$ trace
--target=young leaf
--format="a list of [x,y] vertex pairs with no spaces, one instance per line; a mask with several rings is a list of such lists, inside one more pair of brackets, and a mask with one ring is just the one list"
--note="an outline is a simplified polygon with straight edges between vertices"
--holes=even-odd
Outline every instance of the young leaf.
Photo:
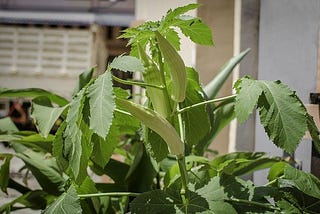
[[105,138],[107,135],[112,122],[113,116],[113,112],[115,108],[115,104],[113,95],[112,80],[110,72],[106,72],[98,77],[93,84],[89,86],[87,96],[89,100],[90,108],[90,129],[95,133],[99,135],[100,137]]
[[177,19],[176,19],[173,25],[180,28],[183,34],[187,37],[188,37],[194,42],[201,45],[213,45],[212,34],[211,29],[204,23],[199,18],[195,18],[188,16],[181,16]]
[[225,82],[230,75],[237,64],[239,64],[242,59],[249,53],[250,49],[246,49],[246,50],[240,53],[239,55],[235,56],[223,65],[219,72],[214,79],[209,82],[204,88],[204,90],[209,99],[214,99]]
[[0,160],[3,162],[1,166],[0,167],[0,187],[2,191],[3,192],[7,194],[7,188],[9,181],[10,176],[9,172],[10,168],[10,162],[12,158],[12,155],[10,154],[0,154]]
[[78,78],[78,82],[75,88],[74,89],[72,97],[73,95],[73,97],[88,83],[89,83],[93,76],[94,71],[94,67],[80,74]]
[[189,11],[197,8],[201,5],[199,4],[190,4],[180,7],[178,7],[172,10],[172,9],[169,10],[161,23],[163,24],[167,24],[172,22],[175,18],[183,14],[184,14]]
[[287,86],[280,83],[281,82],[262,81],[243,78],[240,82],[237,88],[239,92],[236,102],[235,111],[236,115],[240,122],[245,121],[252,112],[256,103],[259,109],[260,119],[269,137],[276,145],[289,153],[293,153],[307,129],[307,120],[306,115],[307,113],[301,102],[297,97],[294,92],[290,90]]
[[77,178],[79,174],[82,151],[82,146],[81,144],[83,136],[82,132],[81,127],[83,116],[82,112],[83,110],[85,99],[85,92],[87,88],[85,87],[80,91],[70,104],[70,108],[69,109],[66,120],[67,124],[66,129],[64,132],[64,149],[63,154],[68,160],[75,178]]
[[57,104],[60,106],[64,106],[68,104],[69,102],[68,100],[58,95],[48,91],[41,89],[36,88],[18,89],[10,89],[0,88],[0,98],[11,97],[28,97],[33,98],[41,96],[45,96],[49,98],[52,102]]
[[52,107],[50,100],[46,97],[41,96],[36,98],[32,100],[32,104],[31,115],[39,132],[43,137],[47,137],[56,121],[60,116],[65,109],[66,109],[67,105],[62,107]]
[[45,214],[54,214],[58,213],[65,214],[81,214],[82,212],[82,210],[80,204],[80,200],[78,196],[75,188],[71,185],[67,191],[65,192],[60,196],[42,212]]
[[140,60],[135,57],[131,56],[122,55],[117,57],[110,63],[110,67],[126,72],[143,72],[144,70],[144,68]]
[[16,157],[17,157],[24,161],[27,167],[32,173],[35,177],[43,190],[50,194],[55,195],[59,195],[63,190],[65,179],[62,177],[61,172],[58,167],[55,159],[42,152],[36,152],[20,144],[11,144],[16,152]]

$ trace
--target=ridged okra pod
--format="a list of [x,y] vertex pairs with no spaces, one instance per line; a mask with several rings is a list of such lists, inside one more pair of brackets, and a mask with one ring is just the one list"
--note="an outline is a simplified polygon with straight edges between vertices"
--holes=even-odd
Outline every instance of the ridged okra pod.
[[156,88],[152,87],[146,87],[147,94],[151,101],[154,110],[164,117],[167,118],[170,116],[171,110],[169,98],[167,90],[165,87],[165,83],[161,76],[161,72],[158,68],[157,66],[152,60],[138,44],[138,46],[139,54],[141,59],[143,62],[145,69],[143,73],[143,77],[145,82],[149,84],[163,86],[163,89]]
[[180,102],[184,101],[186,94],[186,83],[187,85],[186,70],[185,65],[182,59],[178,53],[172,45],[157,31],[155,33],[158,45],[165,62],[167,62],[172,82],[172,88],[171,97],[174,101],[179,102]]
[[180,156],[184,154],[184,144],[181,139],[179,135],[173,126],[162,116],[158,113],[150,109],[143,106],[124,99],[117,99],[116,101],[119,105],[123,107],[132,115],[141,121],[145,125],[160,135],[167,144],[168,147],[171,154],[175,155]]

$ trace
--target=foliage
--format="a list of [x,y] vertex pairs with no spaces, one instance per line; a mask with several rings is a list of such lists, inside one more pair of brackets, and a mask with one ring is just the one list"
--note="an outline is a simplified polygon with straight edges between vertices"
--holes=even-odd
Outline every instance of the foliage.
[[[11,188],[22,194],[15,199],[0,207],[0,213],[8,212],[23,208],[40,209],[45,213],[229,213],[316,213],[320,208],[320,180],[312,175],[294,168],[282,158],[268,156],[262,152],[237,152],[218,156],[211,160],[204,157],[209,145],[214,137],[234,118],[243,123],[257,107],[261,122],[267,134],[274,144],[289,153],[294,153],[305,131],[309,130],[316,148],[320,148],[319,132],[316,127],[313,120],[295,93],[279,81],[270,81],[254,80],[249,77],[242,78],[235,84],[236,94],[220,98],[216,97],[221,87],[236,66],[250,50],[247,50],[234,57],[225,64],[218,75],[206,86],[202,87],[196,70],[185,66],[178,52],[180,48],[180,39],[177,29],[194,42],[201,45],[213,45],[211,30],[198,18],[185,15],[188,11],[198,8],[199,4],[191,4],[168,11],[161,21],[147,22],[135,28],[126,29],[120,37],[129,39],[131,50],[130,55],[122,55],[116,58],[109,64],[106,72],[97,76],[93,75],[93,68],[81,74],[70,101],[56,94],[40,89],[0,89],[0,97],[25,97],[32,98],[32,115],[38,132],[18,130],[9,118],[0,119],[0,140],[9,142],[14,151],[12,154],[0,153],[0,188],[6,195]],[[24,162],[26,171],[31,173],[38,182],[40,189],[32,189],[10,178],[10,163],[13,158],[19,158]],[[146,91],[147,99],[143,105],[132,101],[135,95],[112,86],[112,80],[127,84],[143,87]],[[241,177],[262,169],[269,169],[269,182],[263,186],[256,186],[249,180],[245,180]],[[126,72],[141,72],[144,80],[122,80],[112,75],[112,68]],[[94,182],[91,175],[107,177],[112,181],[105,183]],[[57,132],[51,132],[54,125],[58,126]]]

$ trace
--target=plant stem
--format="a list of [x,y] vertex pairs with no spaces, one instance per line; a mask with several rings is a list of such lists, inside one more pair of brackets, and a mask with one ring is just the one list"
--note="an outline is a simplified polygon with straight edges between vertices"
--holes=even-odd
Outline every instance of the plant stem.
[[82,194],[78,195],[78,197],[83,198],[97,197],[108,196],[119,196],[117,197],[126,196],[131,196],[135,197],[140,195],[140,193],[124,192],[110,192],[108,193],[100,193],[86,194]]
[[224,97],[211,100],[209,100],[195,104],[188,106],[179,110],[177,110],[177,113],[180,114],[193,108],[194,108],[204,105],[212,103],[219,102],[227,100],[233,99],[238,95],[232,95]]
[[[188,175],[186,167],[185,157],[184,154],[182,154],[177,156],[177,160],[181,177],[181,181],[182,185],[181,190],[181,195],[184,206],[187,207],[188,202],[185,196],[185,194],[187,190],[188,179]],[[184,125],[183,123],[181,114],[178,114],[178,118],[180,134],[180,137],[183,143],[185,143],[185,138]],[[177,110],[179,110],[179,104],[177,107]]]
[[132,81],[124,80],[117,77],[113,75],[112,74],[112,78],[116,81],[124,84],[130,85],[134,85],[146,87],[151,87],[163,90],[166,87],[164,86],[156,85],[152,84],[144,83],[146,82]]
[[225,199],[226,202],[230,202],[234,203],[245,204],[248,206],[256,206],[267,209],[272,210],[280,210],[279,208],[275,207],[270,204],[265,204],[253,201],[246,200],[233,198],[228,198],[230,199]]

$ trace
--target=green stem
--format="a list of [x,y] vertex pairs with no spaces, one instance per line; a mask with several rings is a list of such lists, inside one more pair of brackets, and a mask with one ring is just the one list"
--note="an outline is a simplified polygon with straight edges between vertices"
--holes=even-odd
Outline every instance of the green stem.
[[284,175],[281,175],[281,176],[265,184],[264,186],[269,186],[277,182],[278,180],[279,179],[284,178]]
[[[181,195],[183,203],[185,206],[187,208],[188,201],[185,195],[188,187],[187,188],[188,180],[188,175],[186,167],[185,157],[184,154],[183,154],[176,156],[178,164],[180,173],[181,175],[181,180],[182,186],[181,191]],[[180,137],[183,143],[185,143],[185,135],[183,122],[181,114],[178,114],[178,118],[180,134]],[[179,104],[177,107],[177,110],[179,110]],[[186,211],[187,214],[187,209]]]
[[124,115],[132,116],[130,113],[120,109],[118,109],[116,107],[115,111],[119,113],[126,114]]
[[246,204],[248,206],[256,206],[266,209],[273,210],[277,210],[279,211],[280,209],[271,205],[272,204],[265,204],[253,201],[246,200],[240,199],[230,198],[228,199],[224,199],[224,201],[234,203],[242,204]]
[[113,79],[118,82],[129,85],[135,85],[145,87],[151,87],[163,90],[165,87],[166,86],[162,86],[151,84],[149,84],[144,82],[134,81],[124,80],[117,77],[113,75],[112,74],[112,79]]
[[219,102],[227,100],[233,99],[238,95],[232,95],[224,97],[211,100],[209,100],[195,104],[188,106],[179,110],[177,110],[177,113],[180,114],[193,108],[194,108],[204,105],[212,103]]
[[86,194],[82,194],[78,195],[78,197],[83,198],[97,197],[108,196],[115,196],[119,197],[124,196],[131,196],[135,197],[140,195],[140,193],[124,192],[110,192],[108,193],[100,193]]

